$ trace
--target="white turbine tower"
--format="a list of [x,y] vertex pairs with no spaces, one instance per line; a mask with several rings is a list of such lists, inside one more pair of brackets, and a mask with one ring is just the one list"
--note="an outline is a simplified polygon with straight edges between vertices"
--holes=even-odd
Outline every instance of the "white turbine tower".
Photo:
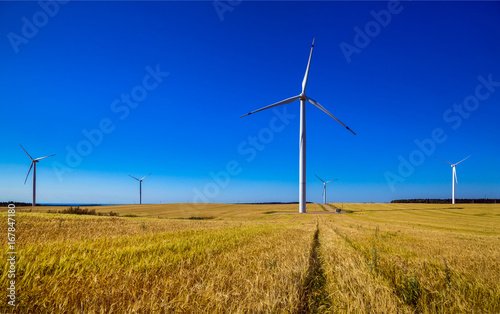
[[456,165],[457,165],[465,160],[471,156],[470,154],[469,156],[454,164],[442,159],[435,157],[435,158],[443,161],[451,165],[452,169],[452,204],[455,204],[455,183],[459,184],[458,183],[456,173]]
[[324,200],[324,204],[326,204],[326,184],[330,183],[331,182],[337,181],[339,179],[329,180],[331,181],[326,181],[326,182],[321,179],[320,177],[315,174],[315,175],[319,180],[323,182],[323,193],[322,195]]
[[40,160],[50,157],[55,156],[55,155],[56,154],[47,156],[34,159],[30,156],[28,152],[26,151],[22,145],[20,145],[23,150],[28,156],[31,160],[32,162],[25,180],[24,184],[26,184],[28,177],[32,168],[33,168],[33,194],[32,207],[36,206],[36,165],[39,161]]
[[147,177],[150,175],[151,175],[151,173],[141,179],[139,179],[133,176],[129,175],[131,177],[139,181],[140,185],[140,204],[142,204],[142,181]]
[[308,62],[304,78],[302,84],[302,90],[301,94],[286,99],[251,112],[240,117],[247,116],[254,113],[277,106],[287,104],[299,99],[300,101],[300,124],[299,147],[299,213],[306,213],[306,139],[305,116],[305,106],[306,100],[330,116],[346,128],[355,135],[353,131],[314,100],[306,96],[305,92],[307,84],[310,66],[312,54],[314,46],[314,39],[313,39]]

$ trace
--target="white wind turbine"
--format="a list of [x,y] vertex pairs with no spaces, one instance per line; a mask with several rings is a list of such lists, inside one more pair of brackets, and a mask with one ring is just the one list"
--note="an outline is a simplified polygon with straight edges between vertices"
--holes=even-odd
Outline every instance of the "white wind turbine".
[[306,100],[330,116],[346,128],[355,135],[353,131],[314,100],[306,96],[305,92],[307,84],[310,66],[312,54],[314,46],[314,39],[313,39],[308,62],[304,78],[302,84],[302,90],[301,94],[286,99],[251,112],[240,117],[247,116],[254,113],[277,106],[287,104],[299,99],[300,101],[300,124],[299,147],[299,213],[306,213],[306,139],[305,116],[305,106]]
[[331,182],[337,181],[339,179],[329,180],[331,181],[326,181],[326,182],[321,179],[320,177],[315,174],[315,175],[319,180],[323,182],[323,194],[324,204],[326,204],[326,184],[330,183]]
[[131,177],[139,181],[140,185],[140,204],[142,204],[142,181],[147,177],[150,175],[151,175],[151,173],[141,179],[139,179],[133,176],[129,175]]
[[465,160],[471,156],[470,154],[469,156],[454,164],[442,159],[435,157],[435,158],[443,161],[451,165],[452,169],[452,204],[455,204],[455,183],[459,184],[458,183],[456,173],[456,165],[457,165]]
[[24,148],[22,145],[20,145],[23,150],[28,156],[31,160],[32,162],[25,180],[25,183],[23,184],[26,184],[28,177],[32,168],[33,168],[33,196],[32,205],[33,207],[36,206],[36,165],[39,161],[39,160],[50,157],[55,156],[55,155],[56,154],[47,156],[34,159],[32,158]]

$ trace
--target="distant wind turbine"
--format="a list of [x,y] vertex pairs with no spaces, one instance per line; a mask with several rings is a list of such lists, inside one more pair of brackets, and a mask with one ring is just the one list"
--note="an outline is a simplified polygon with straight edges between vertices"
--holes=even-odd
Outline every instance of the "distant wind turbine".
[[24,184],[26,184],[28,177],[32,168],[33,168],[33,196],[32,205],[33,207],[36,206],[36,165],[39,161],[40,160],[50,157],[55,156],[55,154],[47,156],[34,159],[30,156],[28,152],[26,151],[22,145],[20,145],[23,150],[28,156],[31,160],[32,162],[25,180]]
[[436,159],[441,160],[451,165],[452,169],[452,204],[455,204],[455,183],[459,184],[458,183],[456,173],[456,165],[457,165],[470,157],[472,155],[469,155],[469,156],[454,164],[442,159],[435,157]]
[[320,177],[315,174],[315,175],[319,180],[323,182],[323,194],[324,204],[326,204],[326,184],[330,183],[331,182],[336,181],[339,179],[329,180],[331,181],[326,181],[326,182],[321,179]]
[[151,175],[151,173],[141,179],[139,179],[133,176],[129,175],[131,177],[139,181],[140,185],[140,204],[142,204],[142,181],[147,177]]
[[299,213],[306,213],[306,139],[305,116],[305,106],[306,100],[330,116],[346,128],[355,135],[353,131],[314,100],[306,96],[305,92],[307,84],[310,66],[312,54],[314,46],[314,39],[313,39],[308,62],[304,78],[302,84],[302,90],[301,94],[286,99],[251,112],[240,117],[247,116],[254,113],[277,106],[287,104],[299,99],[300,101],[300,124],[299,147]]

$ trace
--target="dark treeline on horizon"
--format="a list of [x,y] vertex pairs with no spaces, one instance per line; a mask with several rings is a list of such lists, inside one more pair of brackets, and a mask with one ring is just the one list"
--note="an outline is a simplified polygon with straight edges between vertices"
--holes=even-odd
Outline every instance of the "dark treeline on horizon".
[[[33,203],[18,202],[14,202],[10,201],[12,202],[0,202],[0,207],[8,207],[9,204],[13,204],[17,207],[26,206],[31,206],[32,204]],[[40,204],[36,204],[36,206],[40,206]]]
[[[9,204],[13,204],[17,207],[30,206],[32,206],[32,203],[20,202],[15,202],[12,201],[8,202],[0,202],[0,207],[8,207]],[[62,206],[60,207],[67,206],[72,206],[76,204],[41,204],[37,203],[36,206]],[[77,204],[80,206],[101,206],[101,204]]]
[[[440,204],[449,204],[451,203],[451,199],[402,199],[398,200],[392,200],[391,203],[419,203]],[[491,204],[493,204],[500,203],[500,199],[494,199],[482,198],[480,199],[455,199],[455,204],[461,203],[463,204],[466,203]]]

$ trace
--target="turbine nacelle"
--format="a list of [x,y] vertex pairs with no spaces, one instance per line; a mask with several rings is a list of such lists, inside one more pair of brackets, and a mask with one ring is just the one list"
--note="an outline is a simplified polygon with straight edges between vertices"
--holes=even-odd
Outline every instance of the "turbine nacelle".
[[129,176],[138,181],[139,181],[140,185],[140,204],[142,204],[142,181],[147,177],[151,175],[153,173],[151,173],[149,174],[144,177],[140,179],[137,178],[131,175],[129,175]]
[[322,195],[324,199],[324,203],[326,204],[326,185],[331,182],[337,181],[339,179],[329,180],[331,181],[326,181],[326,182],[317,175],[315,173],[315,175],[323,184],[323,191]]
[[470,157],[472,155],[469,155],[469,156],[454,164],[446,160],[435,157],[437,159],[445,162],[449,164],[451,164],[450,165],[452,169],[452,204],[455,204],[455,184],[458,184],[458,181],[456,173],[456,166],[462,162]]
[[128,175],[131,177],[135,179],[140,182],[141,182],[147,177],[151,175],[153,173],[151,173],[146,176],[140,179],[137,178],[131,175]]
[[306,156],[306,143],[305,120],[305,102],[307,101],[334,119],[355,135],[353,131],[314,100],[306,96],[306,90],[314,44],[315,40],[313,38],[309,57],[304,77],[302,83],[302,89],[300,94],[283,100],[251,112],[240,117],[244,117],[263,110],[293,102],[300,99],[300,119],[299,152],[299,213],[306,213],[306,162],[305,164]]
[[23,150],[28,156],[32,162],[31,163],[30,167],[25,180],[24,184],[26,184],[28,178],[32,168],[33,168],[33,201],[32,206],[36,206],[36,164],[41,160],[50,157],[55,156],[55,154],[34,159],[32,158],[22,145],[20,145]]

